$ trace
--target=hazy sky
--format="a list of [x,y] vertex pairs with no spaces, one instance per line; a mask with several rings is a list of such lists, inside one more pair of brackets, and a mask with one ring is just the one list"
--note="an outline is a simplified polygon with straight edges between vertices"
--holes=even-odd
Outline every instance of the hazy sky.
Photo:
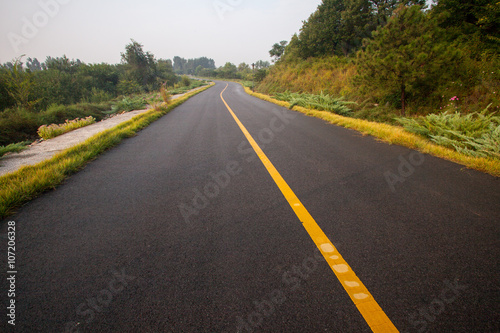
[[274,43],[284,40],[289,41],[292,35],[300,30],[302,24],[317,7],[322,0],[141,0],[0,0],[0,63],[4,63],[24,54],[28,57],[37,58],[42,62],[47,56],[58,57],[65,55],[72,60],[78,58],[87,63],[107,62],[113,64],[120,62],[120,54],[132,38],[144,45],[144,50],[152,52],[158,58],[171,59],[175,56],[186,58],[208,57],[214,59],[218,67],[229,61],[237,65],[242,62],[250,63],[260,60],[270,60],[268,52]]

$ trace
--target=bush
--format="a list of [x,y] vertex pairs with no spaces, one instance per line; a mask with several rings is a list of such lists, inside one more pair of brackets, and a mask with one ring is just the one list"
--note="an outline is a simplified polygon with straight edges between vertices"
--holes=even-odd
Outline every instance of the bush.
[[186,87],[189,87],[191,84],[191,80],[186,76],[182,76],[181,80],[181,84]]
[[21,108],[19,109],[8,109],[0,113],[0,145],[7,145],[23,141],[34,141],[37,137],[36,133],[39,126],[43,124],[43,123],[37,115]]
[[125,97],[120,101],[114,104],[112,108],[112,113],[115,113],[123,111],[127,112],[135,110],[140,110],[145,108],[147,104],[146,100],[144,98],[140,97],[133,98]]

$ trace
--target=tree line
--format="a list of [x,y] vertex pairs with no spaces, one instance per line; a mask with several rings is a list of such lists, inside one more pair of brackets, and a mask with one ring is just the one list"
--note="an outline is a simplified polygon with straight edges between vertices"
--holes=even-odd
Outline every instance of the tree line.
[[32,112],[39,112],[51,105],[68,105],[84,101],[95,102],[100,102],[111,99],[120,95],[128,95],[156,91],[163,85],[172,86],[178,82],[179,78],[175,75],[171,61],[164,59],[156,59],[154,55],[145,51],[140,43],[132,40],[121,54],[121,64],[87,64],[79,60],[71,60],[65,56],[53,58],[49,57],[42,63],[37,59],[28,58],[25,62],[20,58],[0,66],[0,110],[11,108],[22,108]]

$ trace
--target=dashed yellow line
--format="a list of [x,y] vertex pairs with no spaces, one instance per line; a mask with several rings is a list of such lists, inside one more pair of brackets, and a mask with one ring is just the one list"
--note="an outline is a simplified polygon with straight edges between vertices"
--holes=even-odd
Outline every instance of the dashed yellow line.
[[251,145],[297,216],[331,268],[355,305],[373,332],[399,332],[394,325],[375,300],[368,290],[354,272],[322,230],[274,166],[223,98],[223,94],[229,85],[226,85],[225,89],[221,92],[220,96],[229,111]]

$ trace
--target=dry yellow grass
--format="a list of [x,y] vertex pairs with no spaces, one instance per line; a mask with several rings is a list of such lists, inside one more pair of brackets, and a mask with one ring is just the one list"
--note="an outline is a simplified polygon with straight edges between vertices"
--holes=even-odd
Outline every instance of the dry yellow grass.
[[[310,116],[313,116],[343,127],[353,129],[366,135],[370,135],[380,140],[390,144],[397,144],[406,147],[460,164],[472,169],[478,170],[500,178],[500,161],[494,159],[471,157],[460,153],[454,150],[440,146],[418,135],[408,132],[401,127],[358,119],[345,117],[325,111],[318,111],[296,106],[292,109]],[[289,108],[290,103],[277,100],[270,96],[255,92],[253,92],[248,88],[244,88],[248,94],[269,102],[285,107]]]

